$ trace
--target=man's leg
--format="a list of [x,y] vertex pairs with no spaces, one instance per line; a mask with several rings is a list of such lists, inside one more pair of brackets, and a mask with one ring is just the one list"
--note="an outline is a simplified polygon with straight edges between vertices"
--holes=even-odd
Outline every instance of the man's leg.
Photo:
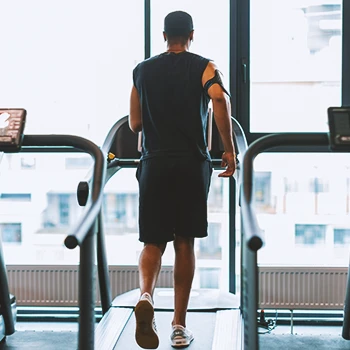
[[157,281],[161,266],[161,259],[166,247],[166,243],[162,244],[154,244],[146,243],[141,253],[139,261],[139,278],[141,295],[148,293],[152,296]]
[[146,243],[141,253],[139,261],[140,286],[141,296],[135,308],[136,328],[135,336],[137,344],[141,347],[147,349],[156,349],[159,345],[159,340],[155,323],[153,304],[153,292],[157,281],[161,266],[161,259],[166,247],[166,243],[162,244],[152,244]]
[[174,301],[175,305],[174,310],[174,317],[171,325],[180,325],[186,328],[186,315],[195,268],[194,239],[195,238],[188,238],[176,236],[174,242],[175,255],[174,274],[174,285],[175,297]]

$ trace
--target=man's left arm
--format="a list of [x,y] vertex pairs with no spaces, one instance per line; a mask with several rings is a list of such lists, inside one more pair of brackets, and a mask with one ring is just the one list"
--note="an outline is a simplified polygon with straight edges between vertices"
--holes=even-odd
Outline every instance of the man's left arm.
[[137,90],[135,86],[132,87],[130,102],[129,124],[130,129],[135,133],[142,131],[142,124],[141,107],[139,95]]

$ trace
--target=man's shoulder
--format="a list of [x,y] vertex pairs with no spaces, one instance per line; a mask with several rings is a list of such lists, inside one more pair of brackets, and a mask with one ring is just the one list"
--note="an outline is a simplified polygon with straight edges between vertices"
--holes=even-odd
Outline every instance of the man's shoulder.
[[144,69],[144,67],[146,67],[150,65],[152,65],[156,63],[160,55],[155,55],[157,56],[153,56],[142,61],[137,64],[134,69],[134,72],[137,72]]
[[210,59],[199,54],[191,52],[188,52],[188,54],[190,54],[193,58],[201,60],[211,61]]
[[139,63],[140,66],[144,66],[147,65],[152,64],[157,61],[161,58],[161,54],[159,55],[155,55],[146,59]]

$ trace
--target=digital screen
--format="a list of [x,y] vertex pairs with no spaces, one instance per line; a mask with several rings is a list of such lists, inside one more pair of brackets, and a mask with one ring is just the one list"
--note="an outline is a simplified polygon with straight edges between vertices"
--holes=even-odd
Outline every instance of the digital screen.
[[9,145],[14,144],[18,144],[21,136],[21,132],[23,128],[24,118],[24,110],[0,110],[0,144],[4,145],[9,144]]
[[350,134],[350,114],[346,112],[334,112],[334,121],[335,133],[338,134]]

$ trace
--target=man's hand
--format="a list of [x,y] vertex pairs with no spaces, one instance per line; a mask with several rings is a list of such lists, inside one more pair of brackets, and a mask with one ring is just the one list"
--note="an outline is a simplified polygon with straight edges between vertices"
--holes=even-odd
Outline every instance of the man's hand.
[[229,177],[233,175],[236,169],[236,157],[235,153],[228,152],[224,152],[222,156],[221,168],[222,167],[227,167],[226,170],[218,175],[220,177]]

